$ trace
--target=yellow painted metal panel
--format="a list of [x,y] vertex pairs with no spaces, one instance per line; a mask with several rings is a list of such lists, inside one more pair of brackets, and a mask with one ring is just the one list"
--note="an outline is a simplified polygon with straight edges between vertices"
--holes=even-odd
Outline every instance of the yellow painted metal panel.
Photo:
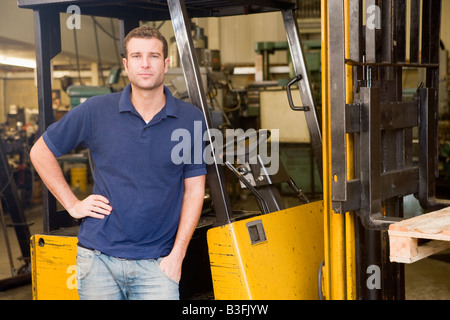
[[[208,230],[208,244],[215,299],[317,299],[318,295],[317,280],[319,266],[323,259],[323,201],[316,202],[239,221]],[[256,237],[263,241],[252,244],[251,235],[256,222],[263,226],[263,235],[259,232]]]
[[332,264],[331,253],[333,245],[331,241],[331,219],[332,215],[331,196],[331,134],[330,104],[329,89],[330,91],[329,80],[330,75],[329,62],[329,49],[328,45],[329,41],[328,30],[328,0],[321,0],[321,59],[322,81],[322,111],[323,163],[323,190],[324,212],[324,257],[325,263],[323,269],[323,282],[322,287],[324,299],[330,299],[331,295],[332,279]]
[[[324,175],[323,184],[324,207],[325,253],[325,265],[323,269],[323,291],[325,299],[355,299],[356,295],[355,237],[354,230],[354,213],[337,214],[332,210],[331,201],[331,130],[330,103],[329,91],[331,82],[330,75],[329,36],[328,13],[328,0],[321,0],[321,24],[322,36],[321,40],[322,50],[321,54],[322,64],[322,117],[323,139],[323,171]],[[354,175],[353,135],[347,135],[347,170],[348,174],[347,179],[352,179]],[[343,41],[345,41],[345,52],[347,59],[349,54],[349,0],[343,1],[345,34]],[[346,98],[346,103],[352,103],[352,86],[353,76],[351,66],[345,66]]]
[[[355,245],[354,212],[347,212],[345,215],[345,241],[346,253],[345,251],[346,259],[346,299],[353,300],[356,298],[356,278]],[[350,180],[354,178],[354,134],[347,134],[347,144],[348,148],[347,153],[347,179]],[[344,3],[344,12],[345,20],[344,18],[345,34],[345,59],[350,58],[350,37],[349,33],[350,23],[350,5],[349,0],[345,0]],[[353,103],[353,67],[347,64],[345,67],[346,95],[346,103]]]
[[77,237],[45,235],[32,235],[31,240],[32,280],[33,300],[71,300],[78,299],[78,295],[76,277],[76,253]]

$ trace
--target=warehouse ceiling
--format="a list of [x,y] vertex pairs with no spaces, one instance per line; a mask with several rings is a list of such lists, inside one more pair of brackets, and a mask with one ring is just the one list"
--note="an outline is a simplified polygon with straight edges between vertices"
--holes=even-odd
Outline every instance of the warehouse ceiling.
[[[52,61],[54,70],[78,70],[77,55],[78,52],[78,61],[81,70],[90,70],[92,63],[98,63],[102,65],[103,69],[108,69],[120,63],[119,58],[115,52],[118,45],[118,41],[113,39],[108,33],[118,32],[118,23],[110,19],[102,18],[97,18],[96,22],[98,27],[95,29],[92,17],[86,16],[81,17],[82,26],[80,30],[76,30],[76,36],[74,31],[64,27],[68,14],[61,13],[61,53],[56,56]],[[18,72],[21,73],[27,72],[34,73],[34,68],[16,66],[21,65],[34,66],[36,60],[34,32],[34,23],[33,10],[18,8],[17,4],[17,0],[2,0],[0,4],[0,70],[1,74]],[[98,45],[100,52],[101,62],[99,63],[98,54],[96,49]],[[96,30],[98,32],[98,42],[97,44],[94,36]]]
[[[3,37],[0,37],[0,70],[4,72],[24,72],[28,71],[32,72],[33,68],[18,66],[22,64],[28,65],[30,62],[35,64],[36,58],[35,45]],[[52,60],[54,69],[57,70],[73,70],[77,69],[77,63],[76,54],[65,51],[63,51]],[[79,55],[79,60],[80,68],[84,70],[90,68],[91,64],[97,62],[97,60],[83,55]],[[106,62],[104,66],[108,67],[111,63]],[[11,65],[7,64],[11,62]]]
[[33,62],[35,59],[35,50],[33,45],[18,41],[2,37],[0,37],[0,69],[4,71],[14,72],[15,71],[25,71],[29,68],[25,68],[6,64],[7,60],[15,59],[12,62],[15,60],[22,60],[25,62]]

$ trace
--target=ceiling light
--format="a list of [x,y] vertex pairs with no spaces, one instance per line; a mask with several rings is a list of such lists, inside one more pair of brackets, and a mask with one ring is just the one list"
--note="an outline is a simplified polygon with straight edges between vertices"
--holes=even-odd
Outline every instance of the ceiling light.
[[16,66],[30,68],[36,68],[36,64],[35,60],[29,59],[15,58],[11,57],[3,56],[0,55],[0,64]]

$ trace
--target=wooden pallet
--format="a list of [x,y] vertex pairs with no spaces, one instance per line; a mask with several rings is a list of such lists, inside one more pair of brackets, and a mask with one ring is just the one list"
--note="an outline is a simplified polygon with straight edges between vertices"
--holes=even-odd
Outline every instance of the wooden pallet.
[[390,226],[388,231],[390,244],[390,262],[411,263],[419,260],[446,249],[450,247],[450,207],[418,216],[395,223]]

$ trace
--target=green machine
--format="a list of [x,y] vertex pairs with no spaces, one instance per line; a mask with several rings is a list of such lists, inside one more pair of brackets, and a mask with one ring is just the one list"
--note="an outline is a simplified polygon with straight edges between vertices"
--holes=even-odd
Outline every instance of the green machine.
[[96,86],[76,85],[72,85],[67,89],[67,93],[70,99],[70,104],[72,108],[73,108],[84,102],[87,99],[94,96],[107,94],[112,92],[111,88],[103,86]]
[[107,79],[107,86],[98,86],[76,85],[72,85],[67,88],[67,93],[70,99],[70,104],[72,108],[76,107],[87,99],[94,96],[107,94],[113,92],[112,84],[118,83],[121,71],[121,67],[112,68]]

